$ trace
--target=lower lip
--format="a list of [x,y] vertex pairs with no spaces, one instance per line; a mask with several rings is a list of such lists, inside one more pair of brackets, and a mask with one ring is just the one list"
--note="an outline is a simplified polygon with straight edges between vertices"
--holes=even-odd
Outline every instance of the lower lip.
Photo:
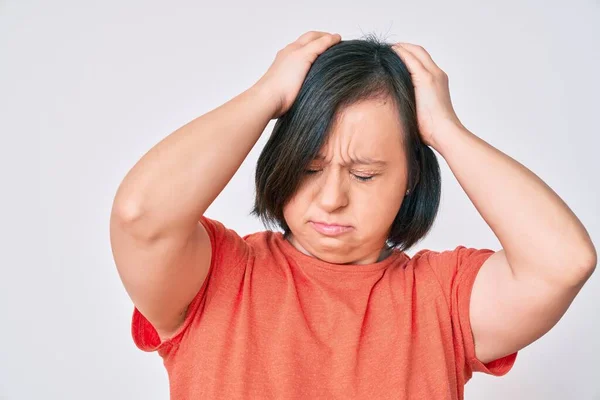
[[350,226],[328,225],[310,221],[311,225],[319,232],[325,235],[334,236],[342,234],[352,229],[352,227]]

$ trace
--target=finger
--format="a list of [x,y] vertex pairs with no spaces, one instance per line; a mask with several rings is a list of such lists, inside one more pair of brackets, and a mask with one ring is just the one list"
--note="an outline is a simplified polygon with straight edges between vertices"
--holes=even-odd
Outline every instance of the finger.
[[318,55],[325,51],[328,48],[341,40],[341,35],[337,34],[326,34],[311,42],[307,44],[304,48],[312,54],[316,54]]
[[441,71],[439,67],[433,60],[429,53],[421,46],[409,43],[403,42],[398,43],[404,48],[409,50],[415,57],[419,59],[426,69],[433,73]]
[[319,31],[308,31],[300,36],[295,42],[296,43],[303,46],[323,36],[328,34],[327,32]]
[[425,67],[421,61],[411,51],[404,47],[399,43],[392,46],[402,60],[406,65],[411,75],[417,76],[430,73]]

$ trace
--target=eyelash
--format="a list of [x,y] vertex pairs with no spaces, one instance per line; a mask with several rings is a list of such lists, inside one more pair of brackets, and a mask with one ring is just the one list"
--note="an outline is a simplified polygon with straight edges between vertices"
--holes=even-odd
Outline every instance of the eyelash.
[[[353,174],[352,175],[360,182],[367,182],[372,180],[372,178],[376,175],[368,176],[361,176]],[[319,170],[305,170],[305,173],[309,175],[315,174],[316,173],[321,171]]]

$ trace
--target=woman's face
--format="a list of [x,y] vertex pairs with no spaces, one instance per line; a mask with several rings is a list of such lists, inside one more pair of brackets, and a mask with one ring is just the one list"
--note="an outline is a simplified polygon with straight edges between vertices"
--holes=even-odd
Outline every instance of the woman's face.
[[[390,99],[378,99],[360,102],[345,108],[333,127],[328,141],[321,150],[318,157],[310,164],[297,191],[283,209],[284,217],[291,231],[289,238],[290,243],[303,253],[331,263],[344,264],[367,264],[379,261],[393,221],[402,203],[407,187],[407,176],[406,157],[401,140],[402,132],[397,109]],[[324,230],[317,222],[347,226],[341,233]]]

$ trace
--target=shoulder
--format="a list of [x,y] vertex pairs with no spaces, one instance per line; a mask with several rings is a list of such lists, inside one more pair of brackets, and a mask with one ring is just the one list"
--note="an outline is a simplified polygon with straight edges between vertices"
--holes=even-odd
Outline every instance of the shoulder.
[[449,295],[452,290],[462,283],[473,280],[478,273],[484,263],[495,251],[488,248],[476,248],[459,245],[453,248],[441,250],[425,249],[419,251],[410,259],[409,263],[419,277],[429,280],[434,279],[439,283],[444,291]]
[[494,250],[487,248],[480,248],[468,247],[464,245],[459,245],[451,249],[436,250],[430,249],[424,249],[420,250],[411,257],[411,262],[429,266],[436,268],[456,268],[467,265],[467,264],[484,259],[496,252]]

